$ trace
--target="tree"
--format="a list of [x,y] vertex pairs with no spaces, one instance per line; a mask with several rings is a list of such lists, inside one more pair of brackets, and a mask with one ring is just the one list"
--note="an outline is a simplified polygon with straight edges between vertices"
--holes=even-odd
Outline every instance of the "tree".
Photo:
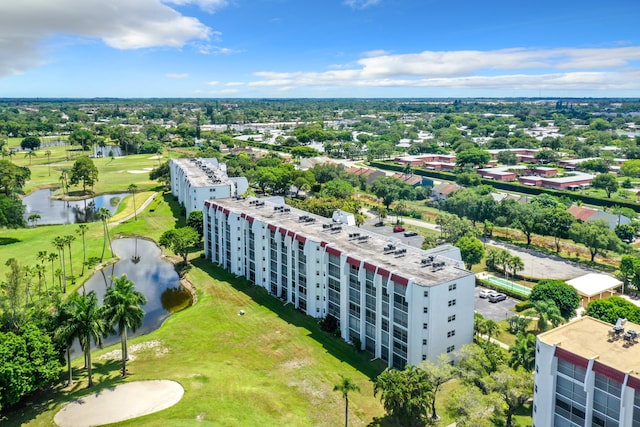
[[356,384],[349,378],[341,375],[341,381],[333,387],[333,391],[337,391],[341,392],[343,397],[345,400],[345,427],[348,427],[348,408],[349,404],[348,395],[351,392],[359,392],[360,390],[359,386]]
[[542,223],[540,228],[540,232],[553,237],[556,250],[559,254],[561,248],[560,245],[561,239],[565,239],[569,237],[569,231],[572,225],[575,221],[574,217],[563,207],[558,206],[549,208],[543,209],[542,219]]
[[55,285],[55,269],[54,264],[56,260],[57,260],[59,256],[58,254],[54,252],[50,252],[48,255],[47,259],[51,264],[52,285],[53,288]]
[[514,369],[520,366],[529,371],[533,370],[535,363],[536,339],[535,335],[528,333],[519,333],[514,344],[509,349],[511,357],[509,364]]
[[511,270],[512,276],[516,275],[518,271],[522,271],[524,268],[524,263],[520,257],[516,256],[511,256],[508,261],[508,265]]
[[529,299],[532,302],[549,300],[554,302],[558,308],[562,317],[567,320],[574,316],[576,310],[579,306],[580,302],[580,298],[575,288],[563,282],[565,281],[548,279],[539,281],[532,289]]
[[69,300],[71,304],[70,312],[72,319],[70,323],[76,329],[76,333],[80,340],[81,346],[87,362],[88,384],[89,388],[93,386],[91,355],[91,340],[98,346],[102,346],[102,338],[106,330],[103,313],[101,308],[98,304],[98,299],[95,291],[91,291],[83,295],[76,293],[72,294]]
[[32,159],[33,157],[37,157],[37,153],[34,151],[29,151],[25,153],[25,157],[28,157],[29,159],[29,165],[33,164],[32,163]]
[[593,262],[597,254],[604,250],[617,250],[620,244],[620,240],[610,228],[604,220],[597,220],[592,222],[576,222],[571,226],[569,234],[574,242],[583,244],[589,249],[591,257],[591,262]]
[[497,397],[493,394],[484,394],[477,388],[473,386],[463,386],[455,389],[447,402],[447,410],[456,420],[456,427],[495,427],[494,415],[497,411],[496,405]]
[[203,236],[204,218],[202,210],[194,210],[190,212],[187,221],[187,226],[191,227],[196,230],[200,238],[204,237]]
[[187,257],[188,255],[188,250],[200,241],[200,237],[194,228],[187,226],[171,230],[165,231],[161,236],[159,240],[159,244],[170,249],[178,255],[182,256],[184,264],[188,263]]
[[506,427],[512,427],[516,424],[513,423],[513,416],[533,395],[533,374],[523,369],[514,369],[507,367],[503,367],[493,377],[495,382],[491,390],[496,393],[501,397],[505,407],[506,417]]
[[34,226],[36,226],[38,221],[41,219],[41,215],[37,214],[30,214],[27,220]]
[[17,403],[26,395],[43,388],[55,381],[59,374],[59,365],[56,352],[50,338],[45,331],[31,323],[27,323],[15,332],[8,332],[0,331],[0,410]]
[[613,296],[605,299],[599,299],[591,301],[587,306],[586,311],[586,315],[602,320],[611,324],[615,324],[618,318],[625,318],[634,323],[638,323],[640,320],[640,309],[633,303],[623,298],[617,296]]
[[424,416],[428,409],[428,401],[427,397],[430,392],[427,386],[425,373],[420,369],[412,366],[408,366],[402,371],[390,368],[385,369],[374,381],[374,396],[380,395],[384,407],[389,416],[395,419],[399,425],[406,426],[422,426]]
[[59,254],[61,254],[60,260],[62,273],[62,279],[63,285],[62,292],[66,294],[66,268],[65,255],[64,257],[65,252],[65,248],[66,242],[62,236],[56,236],[52,242],[53,246],[57,249]]
[[371,186],[371,190],[377,197],[381,199],[387,210],[393,202],[399,199],[406,200],[415,200],[415,189],[397,178],[384,176],[376,178]]
[[70,386],[73,382],[73,375],[71,361],[71,348],[75,339],[80,339],[79,329],[78,329],[72,314],[72,300],[68,300],[61,304],[57,304],[56,313],[54,316],[54,323],[56,324],[56,328],[54,332],[54,338],[58,343],[66,348],[66,356],[68,377],[67,386]]
[[514,165],[518,164],[518,161],[516,153],[512,151],[508,150],[503,150],[505,151],[501,151],[497,154],[497,158],[498,162],[507,165]]
[[45,153],[46,157],[47,156],[48,174],[50,177],[51,173],[51,165],[50,158],[52,153],[51,150],[46,150]]
[[171,178],[169,161],[165,161],[156,168],[151,171],[149,175],[149,179],[156,180],[160,182],[166,186],[169,186],[171,182]]
[[81,145],[83,150],[87,150],[88,146],[92,144],[95,139],[95,135],[91,131],[87,129],[75,129],[69,136],[68,140],[72,144],[76,144]]
[[73,272],[72,259],[71,243],[75,240],[75,236],[71,235],[65,235],[62,239],[67,246],[68,247],[69,257],[70,269],[70,273],[72,280],[72,284],[75,281]]
[[480,240],[475,237],[471,236],[462,236],[455,244],[460,250],[462,259],[464,262],[467,269],[470,270],[474,265],[479,263],[482,259],[484,255],[484,248],[483,244]]
[[[111,216],[111,212],[106,208],[103,207],[98,209],[97,213],[97,217],[102,221],[103,225],[103,243],[101,256],[100,260],[103,261],[104,257],[105,247],[108,240],[110,248],[111,246],[107,222]],[[113,257],[113,251],[112,254]]]
[[134,220],[137,221],[137,211],[135,194],[136,194],[138,188],[137,185],[133,183],[128,186],[128,190],[132,195],[134,207]]
[[523,314],[537,317],[537,330],[541,332],[546,331],[550,323],[554,328],[565,321],[561,314],[560,310],[552,300],[545,300],[543,301],[536,301],[531,303],[531,308],[525,310]]
[[457,153],[456,158],[456,165],[460,166],[471,165],[478,167],[481,167],[487,163],[491,160],[491,154],[488,152],[479,148],[471,148]]
[[626,224],[618,224],[614,229],[615,234],[624,242],[628,243],[632,243],[636,236],[636,229],[632,225]]
[[20,145],[23,150],[31,150],[29,151],[37,150],[40,146],[41,145],[41,141],[39,137],[35,136],[27,136],[21,141]]
[[542,149],[536,153],[534,157],[537,162],[544,164],[557,162],[559,159],[559,154],[556,152],[552,150],[548,149]]
[[354,191],[352,184],[344,180],[339,179],[335,179],[330,181],[323,185],[321,192],[321,196],[326,197],[345,198],[349,198],[353,195]]
[[6,197],[16,193],[21,193],[24,185],[30,179],[31,175],[29,168],[18,166],[6,160],[0,160],[0,188]]
[[451,361],[448,355],[444,353],[439,356],[439,357],[436,363],[426,360],[420,363],[419,368],[425,372],[426,387],[430,390],[427,396],[431,410],[431,420],[436,421],[440,419],[436,411],[436,403],[437,393],[440,387],[455,376],[455,368],[451,365]]
[[86,263],[86,244],[85,237],[88,230],[88,226],[85,224],[80,224],[76,230],[76,233],[80,235],[82,239],[83,247],[83,258],[81,274],[80,276],[83,276],[84,274],[85,267]]
[[541,230],[541,225],[544,220],[544,211],[538,206],[532,203],[528,203],[523,205],[519,205],[516,209],[516,216],[512,222],[513,226],[524,233],[527,241],[527,246],[531,245],[531,237],[534,232]]
[[13,194],[8,196],[0,193],[0,227],[15,228],[25,227],[26,223],[24,219],[25,207],[20,198]]
[[145,296],[135,289],[135,284],[124,274],[120,277],[111,277],[112,284],[107,290],[105,294],[104,301],[103,313],[107,329],[113,330],[115,325],[117,327],[121,342],[122,364],[122,377],[126,376],[126,361],[128,360],[127,341],[127,328],[134,332],[142,325],[145,312],[142,307],[147,301]]
[[86,194],[86,186],[92,187],[98,180],[98,170],[91,159],[87,157],[81,157],[75,161],[71,170],[70,183],[72,186],[82,182],[83,190]]
[[599,189],[603,189],[607,193],[607,197],[610,198],[612,193],[616,192],[619,188],[619,186],[616,175],[609,173],[602,173],[595,176],[591,182],[592,187]]

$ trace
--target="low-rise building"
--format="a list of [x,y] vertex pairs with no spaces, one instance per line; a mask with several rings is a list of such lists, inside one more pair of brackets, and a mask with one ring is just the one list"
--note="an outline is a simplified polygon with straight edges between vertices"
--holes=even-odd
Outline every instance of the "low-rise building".
[[458,248],[446,244],[426,251],[403,244],[399,240],[339,222],[318,216],[287,206],[282,198],[275,197],[266,199],[243,198],[206,201],[204,218],[205,252],[207,259],[267,290],[273,296],[313,317],[336,319],[341,337],[394,367],[401,369],[407,364],[416,365],[427,359],[435,361],[441,353],[450,353],[473,340],[474,295],[475,275],[464,268]]

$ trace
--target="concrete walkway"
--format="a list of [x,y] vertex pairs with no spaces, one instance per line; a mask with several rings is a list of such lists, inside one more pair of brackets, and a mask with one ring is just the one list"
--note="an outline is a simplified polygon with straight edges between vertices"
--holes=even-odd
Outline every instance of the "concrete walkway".
[[130,214],[123,218],[113,222],[109,222],[108,225],[113,226],[113,225],[117,225],[130,219],[135,217],[137,215],[141,214],[144,210],[160,193],[156,192],[144,201],[142,205],[137,208],[135,212]]

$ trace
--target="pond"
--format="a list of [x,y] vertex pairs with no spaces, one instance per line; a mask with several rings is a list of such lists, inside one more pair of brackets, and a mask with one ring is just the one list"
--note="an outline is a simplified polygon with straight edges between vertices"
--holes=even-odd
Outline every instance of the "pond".
[[112,214],[115,213],[120,202],[123,198],[129,195],[129,193],[114,194],[106,194],[83,200],[73,201],[65,201],[51,198],[55,190],[49,189],[42,189],[34,192],[23,198],[22,201],[25,206],[25,221],[31,216],[36,214],[41,216],[34,225],[45,225],[68,224],[92,222],[97,220],[96,215],[97,210],[103,207],[108,209]]
[[[181,284],[178,276],[172,264],[161,258],[161,249],[154,243],[145,239],[135,238],[119,238],[112,241],[113,252],[119,257],[119,261],[96,272],[86,281],[84,287],[86,292],[95,291],[101,304],[107,288],[111,285],[111,275],[118,277],[125,273],[128,279],[135,283],[136,289],[147,297],[147,302],[143,307],[145,314],[142,326],[134,333],[128,332],[129,338],[145,334],[157,329],[172,313],[181,310],[190,306],[192,302],[191,294]],[[119,335],[113,335],[104,339],[104,347],[119,342]],[[75,355],[81,354],[78,344],[72,349]]]

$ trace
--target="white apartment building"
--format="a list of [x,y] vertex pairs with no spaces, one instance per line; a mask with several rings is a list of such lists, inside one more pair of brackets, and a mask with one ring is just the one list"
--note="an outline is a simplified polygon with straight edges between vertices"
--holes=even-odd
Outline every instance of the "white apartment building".
[[187,217],[192,210],[204,210],[204,200],[233,197],[244,194],[249,186],[246,177],[228,177],[226,171],[226,165],[213,158],[179,158],[170,160],[171,189],[173,196],[177,197],[179,202],[185,206]]
[[640,427],[640,345],[639,341],[640,325],[620,321],[617,328],[605,322],[589,317],[584,317],[537,336],[533,416],[533,427],[571,427],[575,426]]
[[407,364],[416,365],[426,359],[435,361],[440,353],[450,353],[473,340],[475,275],[464,268],[458,248],[446,245],[425,251],[403,244],[396,238],[384,236],[287,206],[282,198],[275,197],[266,199],[242,198],[206,201],[204,213],[205,252],[208,259],[266,289],[273,295],[311,316],[321,318],[331,315],[338,320],[341,337],[349,342],[360,343],[361,347],[392,366],[402,370]]

